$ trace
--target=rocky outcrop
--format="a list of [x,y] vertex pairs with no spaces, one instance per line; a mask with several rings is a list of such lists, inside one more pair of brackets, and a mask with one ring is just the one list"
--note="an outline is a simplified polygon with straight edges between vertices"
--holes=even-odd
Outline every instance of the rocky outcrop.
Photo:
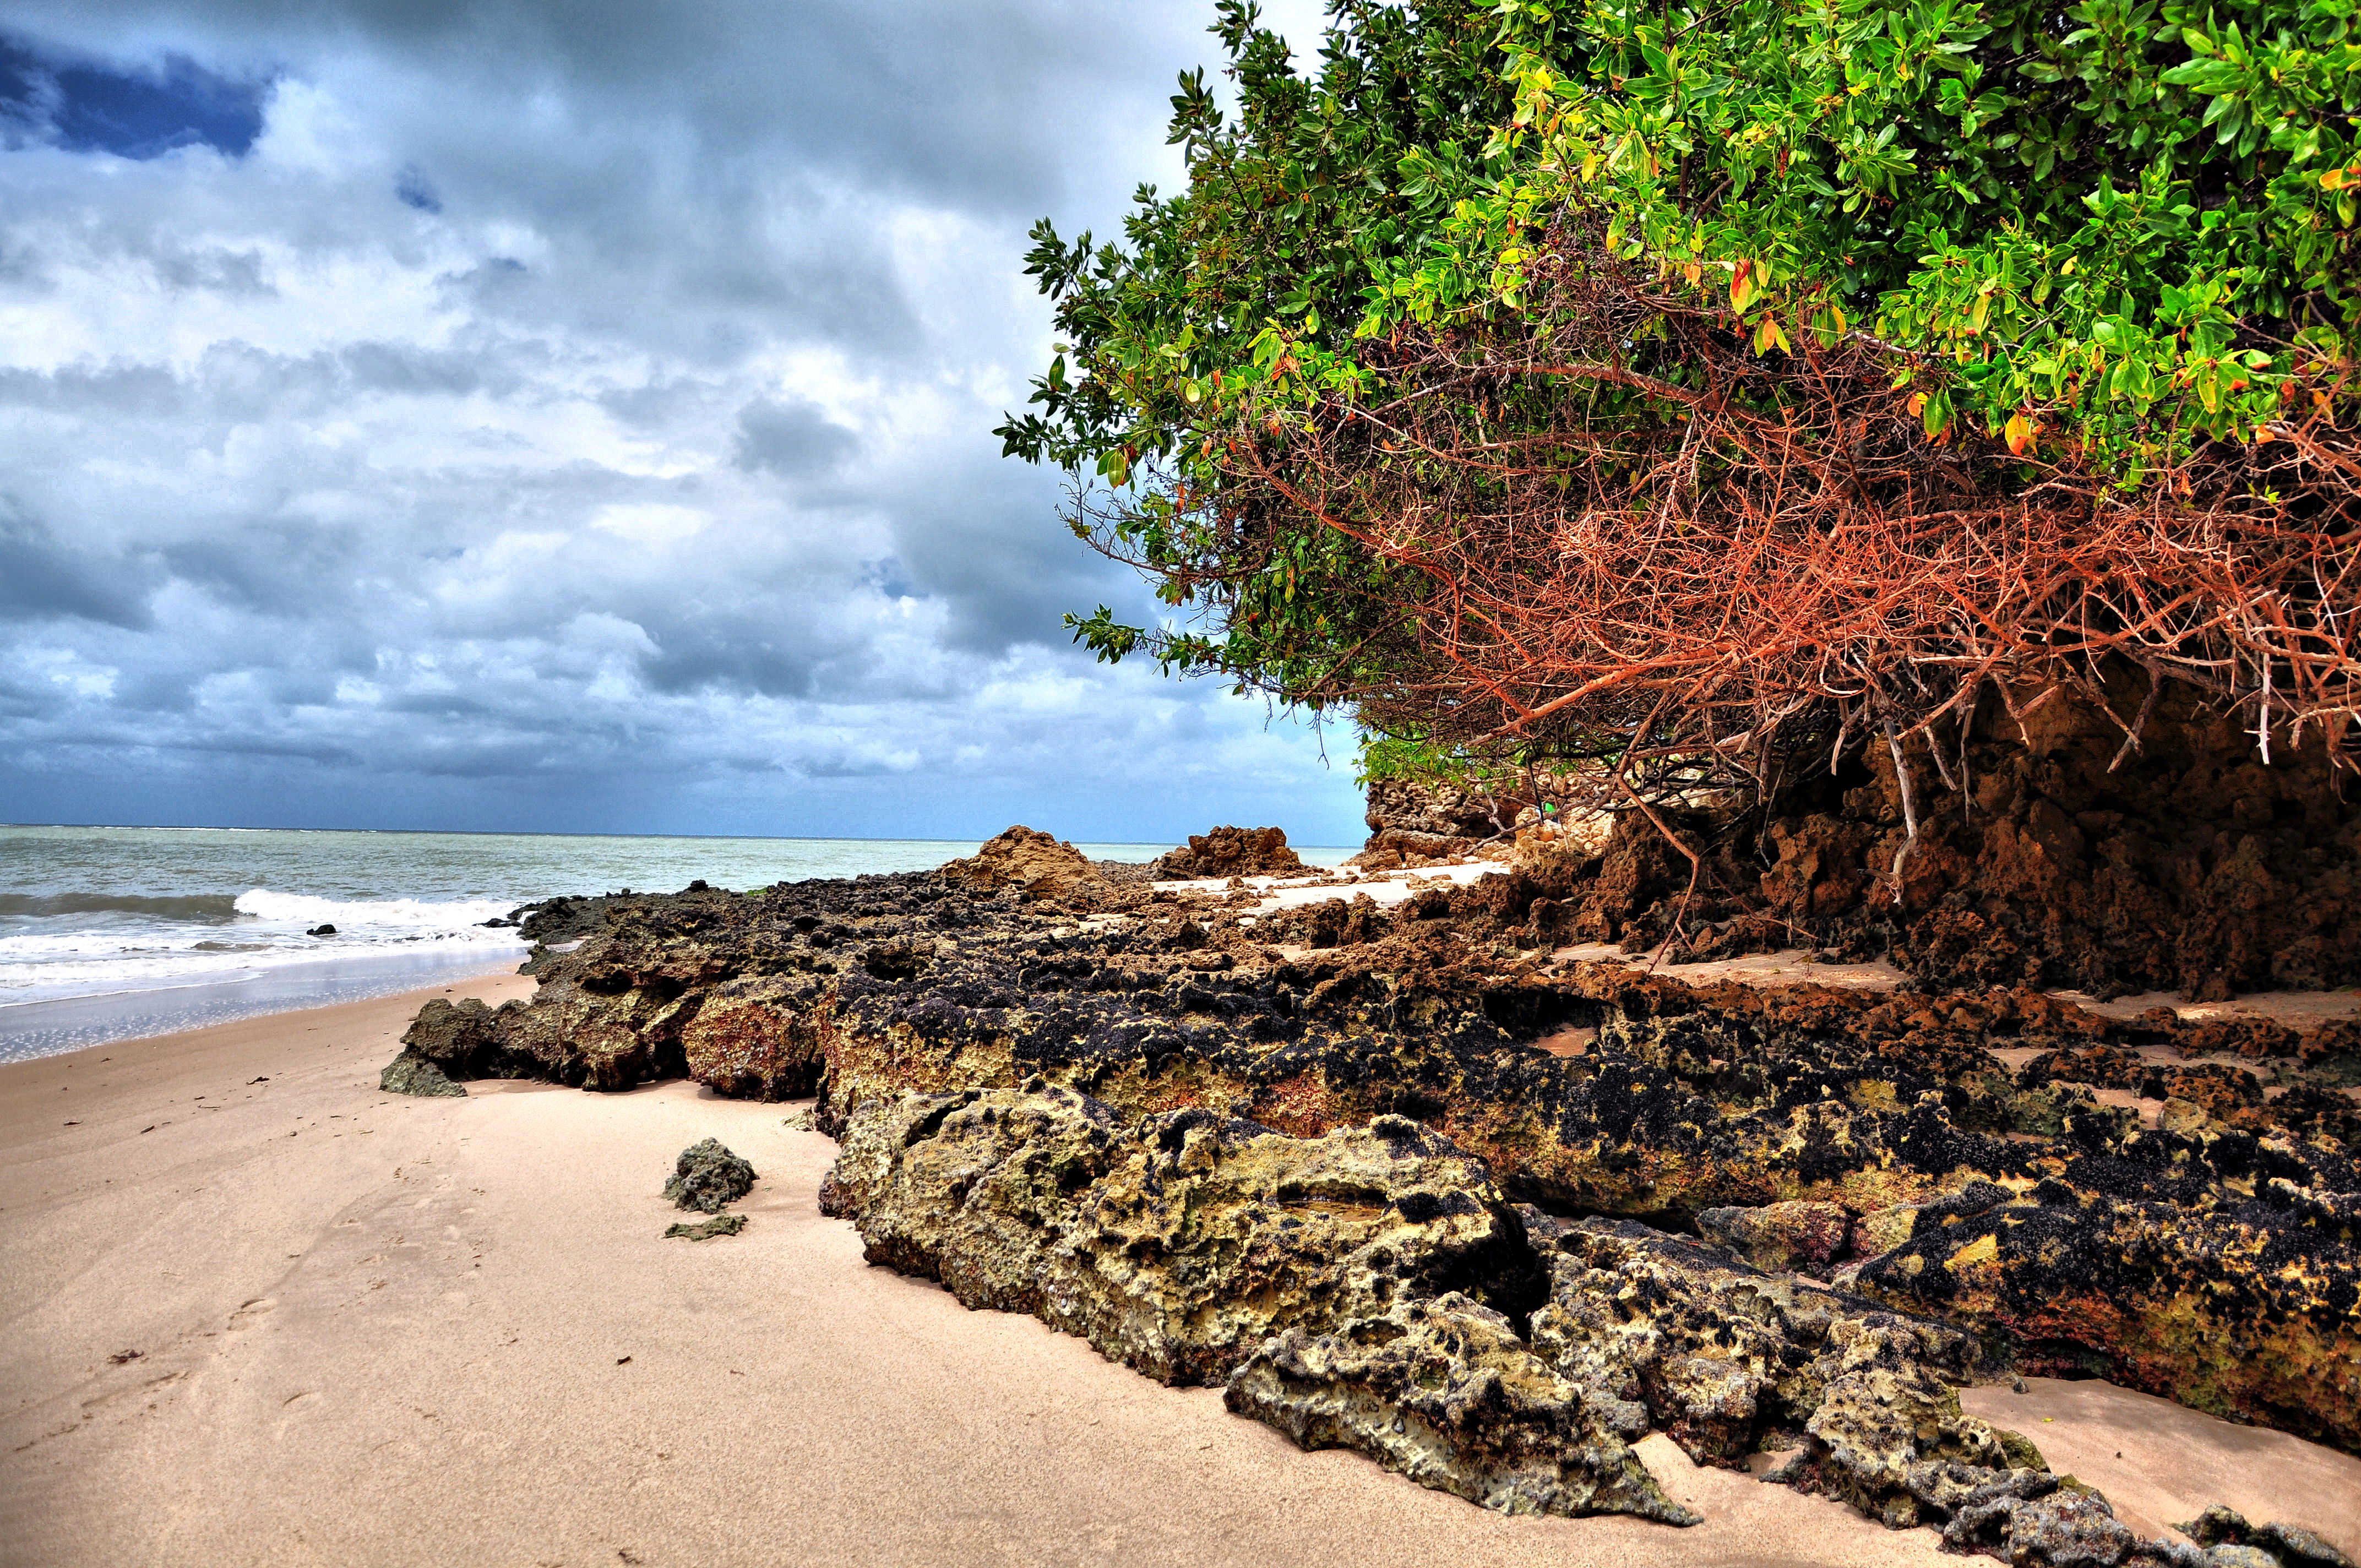
[[1971,1499],[2037,1497],[2053,1486],[2031,1443],[1962,1414],[1956,1395],[1984,1356],[1974,1335],[1790,1277],[1768,1275],[1631,1221],[1567,1221],[1509,1206],[1482,1165],[1446,1140],[1398,1117],[1308,1140],[1190,1110],[1125,1125],[1104,1103],[1063,1088],[1033,1087],[868,1102],[852,1117],[822,1205],[856,1222],[872,1262],[939,1280],[968,1306],[1029,1312],[1164,1382],[1224,1382],[1229,1408],[1279,1428],[1305,1447],[1346,1446],[1433,1486],[1512,1512],[1628,1512],[1676,1523],[1694,1517],[1659,1491],[1628,1445],[1652,1430],[1665,1431],[1700,1463],[1736,1467],[1764,1449],[1793,1449],[1781,1478],[1834,1495],[1895,1527],[1948,1520]]
[[1108,885],[1095,865],[1071,845],[1049,835],[1020,825],[1009,828],[983,845],[975,857],[950,861],[939,870],[943,878],[980,890],[1014,889],[1037,897],[1066,898]]
[[[1956,1324],[2024,1369],[2093,1373],[2213,1411],[2361,1448],[2361,1395],[2346,1335],[2361,1278],[2350,1228],[2359,1107],[2333,1084],[2347,1048],[2334,1033],[2106,1019],[2035,991],[1886,995],[1809,984],[1766,992],[1550,959],[1572,916],[1561,885],[1504,874],[1418,893],[1396,908],[1337,902],[1246,920],[1242,903],[1135,887],[1095,894],[1091,911],[926,876],[797,884],[750,897],[693,895],[619,905],[577,951],[555,955],[533,1007],[422,1012],[418,1049],[588,1087],[693,1069],[724,1093],[778,1093],[816,1077],[818,1124],[840,1132],[862,1102],[1039,1083],[1095,1100],[1120,1126],[1185,1110],[1312,1139],[1395,1115],[1421,1124],[1483,1164],[1502,1197],[1555,1213],[1609,1216],[1717,1235],[1744,1254],[1913,1316]],[[2158,1092],[2147,1113],[2100,1099],[2101,1079]],[[1572,1030],[1588,1041],[1578,1056],[1537,1047]],[[698,1051],[701,1025],[736,1046]]]
[[[2307,1530],[2273,1522],[2251,1526],[2243,1515],[2218,1503],[2206,1508],[2198,1519],[2176,1527],[2202,1546],[2214,1549],[2224,1568],[2355,1568],[2354,1559]],[[2256,1553],[2255,1557],[2238,1563],[2219,1551],[2225,1546]]]
[[1154,880],[1224,879],[1232,876],[1301,874],[1307,868],[1288,843],[1283,830],[1274,827],[1246,828],[1221,825],[1204,835],[1191,835],[1185,846],[1167,853],[1155,862]]
[[2065,690],[1985,700],[1963,738],[1952,725],[1903,747],[1919,827],[1912,839],[1893,752],[1881,744],[1800,766],[1771,802],[1731,815],[1669,809],[1659,814],[1706,862],[1697,894],[1690,896],[1692,864],[1640,813],[1622,813],[1606,854],[1562,891],[1585,938],[1650,948],[1671,937],[1697,957],[1807,945],[1891,959],[1930,990],[2069,986],[2103,997],[2159,989],[2202,1002],[2271,988],[2325,989],[2361,983],[2361,791],[2331,765],[2320,733],[2264,761],[2235,720],[2202,714],[2183,688],[2167,687],[2131,750],[2125,733],[2149,695],[2144,673],[2117,670],[2108,679],[2109,713]]
[[1069,1090],[1048,1088],[873,1101],[852,1117],[822,1206],[856,1221],[870,1261],[939,1280],[968,1306],[1028,1312],[1165,1383],[1226,1383],[1229,1407],[1277,1425],[1305,1446],[1349,1446],[1438,1488],[1516,1512],[1620,1511],[1682,1523],[1695,1517],[1664,1495],[1638,1460],[1524,1344],[1511,1320],[1534,1305],[1543,1283],[1518,1218],[1476,1160],[1413,1124],[1391,1118],[1316,1139],[1296,1139],[1249,1123],[1187,1110],[1124,1127],[1102,1103]]
[[757,1175],[751,1164],[709,1135],[683,1150],[663,1190],[663,1196],[677,1207],[716,1213],[751,1190]]
[[1532,1347],[1629,1437],[1661,1429],[1699,1464],[1741,1469],[1754,1453],[1790,1452],[1776,1478],[1833,1496],[1894,1528],[1949,1520],[1971,1497],[2007,1488],[2032,1496],[2046,1467],[2029,1442],[1961,1413],[1956,1391],[1984,1370],[1985,1353],[1972,1335],[1786,1275],[1760,1273],[1718,1252],[1625,1220],[1562,1221],[1527,1210],[1528,1233],[1550,1269],[1550,1299],[1532,1318]]
[[1488,841],[1500,839],[1513,829],[1520,804],[1509,796],[1447,784],[1432,784],[1402,779],[1373,780],[1367,787],[1365,820],[1372,834],[1351,865],[1387,869],[1472,858]]

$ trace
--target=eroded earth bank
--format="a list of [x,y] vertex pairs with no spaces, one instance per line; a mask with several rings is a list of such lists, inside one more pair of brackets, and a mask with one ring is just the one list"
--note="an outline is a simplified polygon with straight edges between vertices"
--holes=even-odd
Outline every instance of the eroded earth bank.
[[2361,1453],[2360,1024],[2185,1019],[2168,1007],[2126,1015],[2003,984],[1951,991],[1683,980],[1571,943],[1565,917],[1612,867],[1543,855],[1487,873],[1345,885],[1313,872],[1281,897],[1245,882],[1268,847],[1236,837],[1197,846],[1215,878],[1185,884],[1089,863],[1046,836],[1013,829],[976,859],[928,873],[542,905],[528,917],[540,990],[529,1004],[428,1003],[387,1086],[451,1093],[468,1078],[538,1078],[602,1091],[684,1075],[730,1097],[818,1098],[817,1121],[843,1145],[821,1204],[857,1224],[872,1262],[938,1280],[968,1306],[1029,1313],[1166,1383],[1224,1387],[1228,1405],[1309,1445],[1352,1448],[1426,1485],[1501,1509],[1692,1519],[1632,1455],[1636,1439],[1662,1431],[1696,1459],[1839,1498],[1894,1528],[1932,1525],[1950,1546],[2019,1563],[2315,1564],[2347,1560],[2299,1528],[2219,1513],[2185,1522],[2189,1541],[2139,1538],[2027,1439],[1963,1413],[1960,1388],[2029,1375],[2094,1376]]

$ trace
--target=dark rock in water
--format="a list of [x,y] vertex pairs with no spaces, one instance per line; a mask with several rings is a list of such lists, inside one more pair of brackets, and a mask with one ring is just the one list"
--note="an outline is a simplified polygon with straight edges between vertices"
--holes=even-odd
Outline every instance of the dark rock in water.
[[727,1235],[735,1235],[743,1230],[747,1223],[746,1215],[734,1213],[720,1213],[702,1222],[673,1223],[664,1234],[664,1239],[680,1238],[695,1241]]
[[1274,827],[1249,829],[1220,825],[1204,835],[1190,835],[1186,846],[1169,852],[1153,864],[1153,880],[1225,879],[1233,875],[1298,874],[1306,870],[1299,856],[1287,844],[1284,830]]
[[715,1213],[750,1190],[757,1176],[751,1165],[709,1136],[684,1150],[676,1160],[675,1174],[666,1181],[663,1195],[680,1208]]
[[465,1096],[467,1092],[463,1085],[453,1080],[435,1063],[412,1050],[405,1049],[380,1072],[380,1091],[423,1097]]
[[332,924],[324,923],[308,930],[306,934],[313,937],[322,937],[337,935],[337,927]]

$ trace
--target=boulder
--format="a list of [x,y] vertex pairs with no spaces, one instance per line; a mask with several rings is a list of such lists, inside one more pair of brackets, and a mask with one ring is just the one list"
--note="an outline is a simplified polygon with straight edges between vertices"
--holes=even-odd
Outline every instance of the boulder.
[[380,1088],[382,1091],[423,1097],[466,1096],[467,1091],[460,1084],[454,1081],[436,1065],[412,1050],[405,1049],[380,1072]]
[[663,1196],[678,1207],[715,1213],[750,1190],[757,1174],[751,1164],[709,1136],[685,1149],[677,1158],[675,1172],[664,1185]]
[[1793,1448],[1795,1455],[1774,1478],[1834,1496],[1895,1529],[1948,1519],[1981,1488],[2039,1489],[2029,1477],[2051,1484],[2032,1444],[1961,1412],[1957,1391],[1979,1372],[1979,1345],[1971,1335],[1790,1276],[1757,1272],[1703,1247],[1627,1220],[1562,1221],[1526,1209],[1527,1231],[1550,1271],[1549,1300],[1532,1318],[1532,1348],[1627,1437],[1662,1429],[1698,1464],[1741,1469],[1753,1453]]
[[800,1098],[815,1091],[822,1070],[830,997],[811,981],[787,977],[731,980],[717,986],[681,1031],[681,1045],[688,1076],[726,1097],[775,1100]]
[[1451,784],[1390,779],[1372,781],[1367,789],[1365,820],[1372,831],[1365,846],[1350,863],[1376,870],[1473,858],[1485,843],[1511,830],[1519,806],[1508,797]]
[[1297,874],[1308,869],[1287,843],[1284,831],[1273,826],[1250,829],[1221,825],[1204,835],[1191,835],[1185,847],[1170,851],[1154,863],[1154,880],[1224,879],[1234,875]]
[[1022,825],[1013,826],[984,844],[974,857],[950,861],[939,870],[942,876],[977,889],[1015,889],[1035,897],[1065,898],[1106,888],[1109,884],[1094,864],[1068,843]]

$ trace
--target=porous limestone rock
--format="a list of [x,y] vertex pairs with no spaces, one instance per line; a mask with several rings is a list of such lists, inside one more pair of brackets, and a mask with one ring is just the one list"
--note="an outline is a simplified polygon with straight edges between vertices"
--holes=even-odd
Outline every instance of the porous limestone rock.
[[2224,1552],[2250,1552],[2272,1568],[2356,1568],[2353,1558],[2308,1530],[2274,1522],[2252,1526],[2243,1515],[2221,1504],[2210,1505],[2197,1519],[2176,1527],[2202,1546],[2212,1549],[2209,1561],[2226,1564],[2233,1561]]
[[1014,888],[1034,897],[1068,898],[1110,886],[1096,866],[1067,842],[1019,824],[1006,829],[982,846],[975,857],[951,861],[939,869],[940,876],[979,889]]
[[1660,1490],[1619,1435],[1600,1426],[1518,1339],[1514,1321],[1538,1299],[1543,1283],[1519,1220],[1477,1163],[1446,1140],[1398,1117],[1308,1140],[1192,1109],[1121,1125],[1102,1103],[1068,1089],[1037,1086],[865,1102],[848,1120],[842,1157],[821,1194],[825,1211],[855,1219],[871,1261],[940,1281],[967,1305],[1027,1312],[1168,1384],[1230,1383],[1229,1402],[1309,1443],[1349,1446],[1435,1486],[1502,1508],[1559,1512],[1626,1511],[1678,1522],[1691,1517]]
[[831,997],[827,989],[806,975],[730,979],[714,987],[680,1032],[681,1050],[688,1076],[726,1097],[776,1101],[804,1097],[817,1090],[824,1069],[824,1050]]
[[1851,1244],[1851,1220],[1846,1211],[1839,1204],[1801,1201],[1754,1207],[1723,1207],[1706,1210],[1697,1215],[1697,1229],[1708,1239],[1759,1268],[1769,1271],[1822,1274],[1848,1253]]
[[746,1215],[732,1213],[720,1213],[702,1222],[673,1223],[664,1233],[664,1239],[681,1238],[695,1241],[736,1234],[743,1230],[747,1223]]
[[1298,1325],[1265,1341],[1233,1374],[1224,1391],[1227,1409],[1275,1426],[1304,1448],[1343,1447],[1363,1453],[1418,1482],[1506,1512],[1580,1515],[1618,1511],[1685,1526],[1699,1517],[1646,1483],[1621,1438],[1587,1402],[1582,1392],[1536,1357],[1508,1318],[1455,1292],[1431,1299],[1398,1300],[1383,1316],[1353,1318],[1319,1332]]
[[667,1179],[662,1195],[678,1207],[715,1213],[750,1190],[757,1176],[751,1164],[709,1136],[686,1148],[676,1159],[674,1174]]
[[466,1096],[465,1087],[454,1081],[435,1064],[412,1050],[405,1049],[380,1072],[381,1091],[424,1097]]
[[1697,1463],[1740,1469],[1755,1452],[1795,1451],[1779,1478],[1839,1498],[1894,1528],[1949,1519],[1973,1493],[2043,1469],[2033,1445],[1961,1412],[1956,1391],[1979,1371],[1979,1347],[1971,1336],[1785,1274],[1761,1273],[1716,1251],[1629,1221],[1565,1221],[1524,1210],[1527,1230],[1551,1272],[1549,1301],[1532,1315],[1532,1348],[1628,1436],[1662,1429]]
[[[1398,1114],[1445,1130],[1514,1200],[1686,1228],[1702,1211],[1802,1201],[1837,1205],[1852,1220],[1851,1253],[1830,1274],[1894,1308],[1965,1325],[2028,1374],[2093,1376],[2354,1450],[2361,1442],[2352,1305],[2361,1283],[2351,1215],[2361,1200],[2361,1109],[2317,1073],[2340,1069],[2345,1036],[2193,1025],[2169,1015],[2115,1020],[2033,991],[1887,995],[1807,983],[1764,990],[1546,958],[1570,933],[1558,893],[1515,873],[1418,891],[1396,907],[1338,901],[1246,916],[1235,899],[1111,887],[1084,921],[1069,906],[923,874],[788,884],[751,897],[702,894],[613,901],[578,949],[552,956],[531,1007],[424,1010],[413,1036],[437,1036],[470,1061],[452,1076],[500,1070],[596,1088],[694,1071],[723,1093],[792,1089],[796,1048],[760,1060],[754,1048],[802,1028],[819,1058],[816,1126],[834,1134],[862,1101],[1044,1080],[1100,1100],[1123,1124],[1191,1106],[1310,1137]],[[2095,1101],[2093,1085],[2147,1090],[2151,1084],[2212,1095],[2219,1112],[2178,1132]],[[2024,1214],[2045,1212],[1989,1238],[1956,1227],[1971,1212]],[[717,1038],[751,1044],[686,1058],[708,1006]],[[1579,1055],[1533,1047],[1570,1032],[1586,1036]],[[2026,1066],[2004,1067],[1993,1048],[2034,1049]]]
[[1298,855],[1288,846],[1284,830],[1275,827],[1250,828],[1219,825],[1204,835],[1190,835],[1185,846],[1166,853],[1153,864],[1154,880],[1224,879],[1234,875],[1299,874],[1307,870]]

